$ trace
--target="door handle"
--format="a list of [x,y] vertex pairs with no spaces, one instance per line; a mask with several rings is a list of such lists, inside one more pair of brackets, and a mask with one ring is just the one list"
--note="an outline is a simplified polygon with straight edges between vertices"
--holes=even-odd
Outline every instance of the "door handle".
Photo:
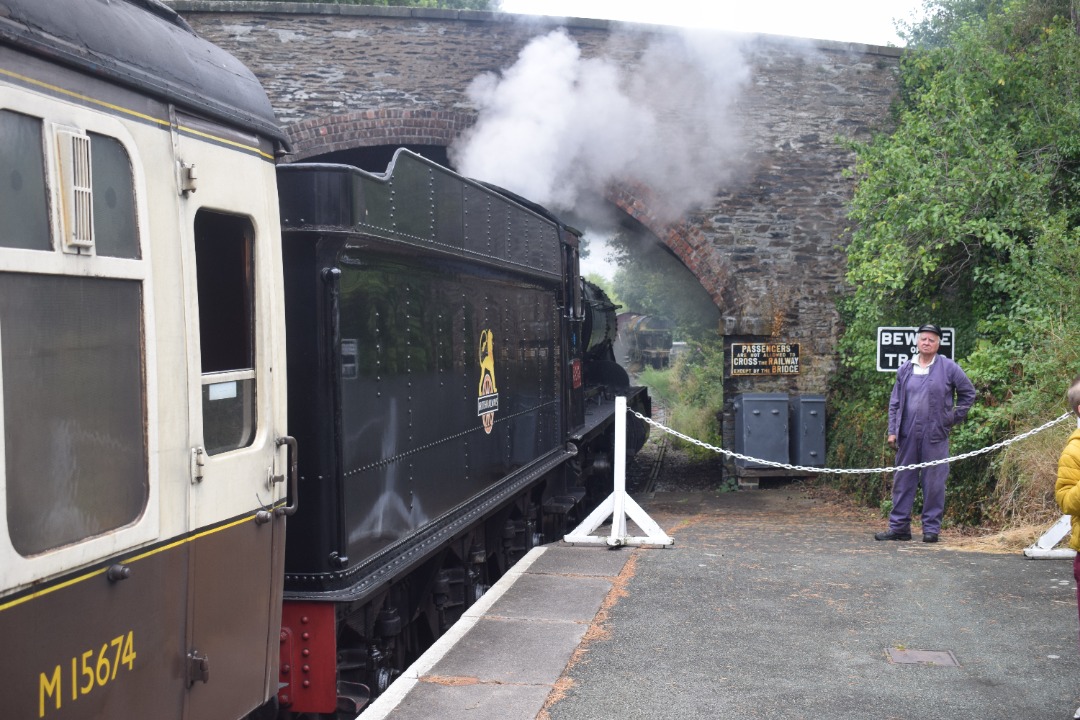
[[[291,503],[281,507],[275,508],[274,513],[277,517],[294,515],[298,508],[298,480],[297,457],[297,443],[294,437],[287,436],[276,439],[276,447],[288,445],[287,451],[288,465],[286,474],[288,478],[288,492],[292,497]],[[277,481],[285,478],[278,476],[273,479]]]

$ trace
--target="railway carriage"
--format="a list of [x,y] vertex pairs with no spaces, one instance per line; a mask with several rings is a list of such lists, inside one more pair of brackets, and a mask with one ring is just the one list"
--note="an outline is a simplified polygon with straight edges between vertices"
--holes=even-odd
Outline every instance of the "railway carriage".
[[[237,60],[197,37],[174,12],[156,0],[0,0],[0,627],[3,718],[235,720],[242,718],[353,717],[533,545],[559,538],[611,490],[615,392],[646,413],[650,399],[614,361],[615,305],[579,277],[577,233],[539,206],[400,150],[384,175],[344,166],[278,164],[288,149],[260,83]],[[640,448],[647,426],[631,420],[628,448]]]
[[276,694],[284,519],[288,456],[279,229],[274,161],[283,141],[261,86],[237,60],[196,36],[173,12],[153,1],[52,0],[0,3],[0,435],[0,637],[0,672],[5,684],[0,713],[4,718],[238,718]]

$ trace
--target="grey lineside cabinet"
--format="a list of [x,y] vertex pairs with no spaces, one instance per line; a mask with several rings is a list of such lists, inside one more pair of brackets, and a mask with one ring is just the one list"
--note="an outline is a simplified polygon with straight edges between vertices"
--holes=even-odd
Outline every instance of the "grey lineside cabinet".
[[[823,395],[790,395],[783,393],[743,393],[734,400],[735,420],[735,452],[762,460],[808,467],[824,467],[825,451],[825,399]],[[764,463],[738,459],[735,464],[741,469],[778,469]],[[790,471],[790,475],[806,475],[807,471]]]
[[825,395],[796,395],[790,397],[789,403],[790,411],[790,427],[789,431],[790,447],[790,464],[809,467],[824,467],[826,447],[825,440]]

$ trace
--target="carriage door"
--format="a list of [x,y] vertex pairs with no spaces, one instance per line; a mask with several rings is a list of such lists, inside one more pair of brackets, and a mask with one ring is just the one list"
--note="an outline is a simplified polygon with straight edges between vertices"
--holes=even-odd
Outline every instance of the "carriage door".
[[281,491],[273,480],[283,472],[275,463],[284,453],[277,450],[267,345],[268,311],[261,311],[259,277],[271,277],[269,272],[258,273],[260,248],[253,217],[201,208],[194,214],[194,245],[197,306],[198,384],[192,399],[193,434],[190,518],[196,540],[192,543],[187,718],[240,716],[263,698],[275,667],[269,641],[279,612],[273,568],[282,549],[284,522],[269,507]]

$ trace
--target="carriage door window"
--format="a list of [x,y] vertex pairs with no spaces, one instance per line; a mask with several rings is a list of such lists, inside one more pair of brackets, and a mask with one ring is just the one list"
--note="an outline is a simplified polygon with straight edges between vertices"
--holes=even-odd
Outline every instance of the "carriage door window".
[[109,137],[88,132],[91,146],[93,199],[92,208],[96,253],[100,256],[140,259],[141,255],[138,239],[134,195],[130,189],[133,185],[132,169],[127,153],[118,141]]
[[4,110],[0,112],[0,216],[3,220],[3,226],[0,230],[0,245],[15,248],[49,250],[51,246],[44,167],[42,128],[42,120]]
[[254,229],[249,219],[200,209],[195,220],[195,237],[202,373],[203,442],[208,454],[216,454],[250,445],[254,439],[256,424],[256,394],[254,360]]

